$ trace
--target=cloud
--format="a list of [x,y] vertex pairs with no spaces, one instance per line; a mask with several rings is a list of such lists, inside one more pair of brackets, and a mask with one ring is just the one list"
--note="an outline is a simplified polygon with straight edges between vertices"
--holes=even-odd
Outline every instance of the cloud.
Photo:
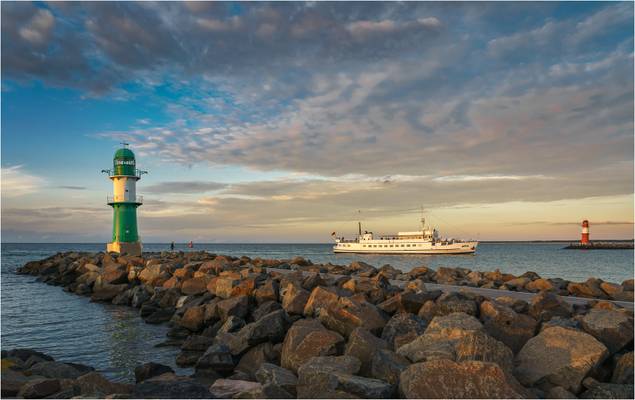
[[169,181],[167,182],[163,182],[143,187],[143,191],[147,193],[159,194],[178,193],[188,194],[197,193],[202,193],[219,190],[225,188],[227,184],[215,182],[193,181]]
[[1,179],[2,198],[11,198],[18,197],[34,193],[42,189],[45,182],[43,178],[33,175],[25,171],[21,165],[14,166],[1,168]]
[[75,186],[67,185],[63,185],[61,186],[57,186],[57,188],[71,190],[86,190],[86,187],[82,186]]

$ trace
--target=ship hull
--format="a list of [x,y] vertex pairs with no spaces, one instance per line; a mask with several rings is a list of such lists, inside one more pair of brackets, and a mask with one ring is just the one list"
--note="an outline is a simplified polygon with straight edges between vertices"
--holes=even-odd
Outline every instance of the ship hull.
[[420,246],[414,245],[410,248],[396,248],[384,247],[384,245],[375,245],[379,247],[367,247],[372,245],[365,245],[358,243],[338,243],[333,248],[334,253],[378,254],[387,255],[404,255],[408,254],[429,255],[444,255],[467,254],[473,254],[476,250],[478,242],[462,242],[458,243],[453,243],[445,245],[433,245],[429,244]]

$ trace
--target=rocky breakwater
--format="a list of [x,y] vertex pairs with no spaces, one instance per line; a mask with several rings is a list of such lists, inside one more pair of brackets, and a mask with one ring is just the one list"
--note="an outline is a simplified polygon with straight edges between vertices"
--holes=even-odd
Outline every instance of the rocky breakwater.
[[[348,266],[316,265],[299,257],[292,260],[273,260],[227,257],[200,252],[151,254],[135,257],[94,254],[65,253],[25,265],[18,273],[37,275],[39,279],[92,299],[139,308],[140,316],[148,323],[166,323],[171,326],[164,344],[181,347],[176,363],[195,368],[192,376],[177,376],[168,371],[131,386],[128,391],[102,394],[133,397],[302,398],[388,398],[393,397],[416,398],[633,398],[633,314],[606,299],[632,299],[633,280],[617,285],[595,280],[579,283],[555,279],[543,279],[531,272],[518,277],[496,272],[484,273],[460,269],[441,268],[436,271],[421,266],[405,274],[388,265],[378,268],[357,261]],[[490,299],[470,292],[470,286],[537,292],[530,303],[504,295]],[[463,291],[444,293],[426,288],[427,282],[466,286]],[[558,295],[575,293],[596,299],[580,305],[571,305]]]

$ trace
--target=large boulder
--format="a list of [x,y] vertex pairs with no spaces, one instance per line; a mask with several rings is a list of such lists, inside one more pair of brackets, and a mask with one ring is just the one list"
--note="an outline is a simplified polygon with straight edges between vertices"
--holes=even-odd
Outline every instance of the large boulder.
[[318,318],[326,327],[348,337],[355,328],[360,327],[364,328],[375,334],[380,334],[388,319],[387,315],[374,305],[364,300],[342,297],[335,303],[330,304],[327,308],[322,308],[319,312]]
[[145,399],[143,398],[160,399],[186,398],[189,399],[206,399],[211,397],[208,387],[198,382],[191,378],[178,376],[170,373],[166,373],[149,379],[135,385],[131,394],[131,398]]
[[289,370],[270,363],[263,363],[255,373],[256,379],[264,386],[276,386],[294,396],[296,395],[297,376]]
[[451,359],[455,359],[454,343],[459,339],[475,331],[483,332],[483,326],[477,319],[464,313],[454,313],[447,316],[440,316],[433,319],[423,335],[420,335],[413,340],[397,348],[397,353],[413,362],[417,362],[428,359],[441,357]]
[[394,386],[380,380],[355,376],[359,369],[361,364],[355,357],[346,356],[338,357],[315,357],[310,359],[298,369],[298,379],[297,392],[298,398],[390,398],[394,397]]
[[628,343],[633,341],[633,317],[623,312],[611,310],[600,309],[594,308],[582,318],[581,322],[582,328],[604,344],[612,355],[624,347]]
[[539,292],[545,290],[552,290],[554,289],[554,285],[548,280],[543,278],[540,278],[529,282],[525,285],[525,289],[531,292]]
[[633,351],[621,355],[617,360],[611,379],[611,383],[624,384],[634,384],[634,355]]
[[387,323],[383,329],[381,338],[388,342],[391,349],[396,349],[414,340],[424,332],[427,325],[426,321],[414,314],[410,313],[397,313]]
[[134,372],[135,376],[135,381],[138,383],[150,378],[166,373],[174,373],[173,369],[168,366],[152,362],[148,362],[139,366],[135,368]]
[[577,283],[573,282],[568,284],[567,289],[570,295],[578,297],[605,299],[609,297],[605,293],[601,288],[602,281],[596,278],[590,278],[586,281],[581,283]]
[[141,283],[152,286],[158,286],[163,284],[170,276],[166,266],[162,264],[152,264],[154,265],[147,266],[139,273],[138,278]]
[[257,303],[257,304],[261,304],[272,301],[277,303],[279,299],[279,286],[278,282],[272,279],[267,279],[261,286],[255,289],[254,293],[254,297]]
[[370,376],[371,366],[371,362],[375,352],[381,349],[388,349],[389,347],[388,343],[384,340],[378,338],[365,329],[363,328],[356,328],[350,335],[347,342],[344,354],[355,357],[360,360],[361,364],[360,374],[364,376]]
[[308,317],[313,316],[318,314],[320,310],[329,306],[333,304],[336,304],[339,298],[338,294],[331,290],[320,286],[313,289],[305,306],[304,311],[304,315]]
[[483,301],[480,305],[480,318],[488,334],[507,345],[514,353],[518,352],[530,338],[534,336],[538,325],[535,319],[527,315],[517,313],[509,307],[492,301]]
[[380,349],[375,352],[371,361],[371,377],[393,384],[398,384],[400,375],[411,363],[404,357],[392,351],[383,349]]
[[608,354],[607,348],[600,342],[590,335],[579,331],[558,327],[550,327],[528,341],[518,354],[515,361],[515,375],[521,383],[527,386],[546,384],[560,386],[575,393],[580,391],[582,381],[589,371],[600,364]]
[[240,371],[254,378],[257,370],[264,364],[269,363],[279,365],[280,363],[280,345],[274,345],[269,342],[265,342],[250,348],[240,359],[239,364],[235,367],[235,371]]
[[300,285],[296,284],[288,284],[282,292],[282,306],[287,313],[291,315],[295,314],[302,315],[304,311],[305,306],[309,298],[310,294],[307,290],[303,289]]
[[458,363],[450,360],[440,359],[410,365],[401,375],[399,386],[401,394],[406,398],[526,398],[527,394],[525,390],[513,377],[505,373],[497,364],[478,361],[467,361]]
[[179,324],[193,332],[197,332],[201,330],[204,324],[205,309],[204,306],[199,306],[195,307],[191,307],[187,309],[182,317],[179,321]]
[[240,318],[244,318],[248,313],[249,309],[249,302],[247,296],[235,296],[237,297],[228,298],[224,300],[220,301],[216,304],[216,308],[218,316],[223,322],[230,316],[236,316]]
[[[436,306],[434,309],[434,316],[442,316],[457,312],[462,312],[474,316],[476,316],[478,312],[478,306],[475,301],[464,294],[459,292],[448,292],[441,295],[435,302]],[[419,316],[423,316],[420,312]]]
[[530,304],[529,313],[532,317],[539,321],[547,321],[556,316],[567,318],[573,314],[573,307],[562,299],[552,291],[542,291],[532,299]]
[[75,380],[75,385],[79,387],[81,395],[88,397],[100,398],[109,395],[117,394],[124,395],[128,394],[132,391],[132,386],[128,384],[117,383],[111,382],[97,372],[91,372],[81,376]]
[[182,284],[180,289],[183,294],[188,295],[195,295],[202,294],[208,291],[206,287],[208,283],[210,278],[206,276],[200,276],[202,277],[193,278],[185,280]]
[[228,379],[218,379],[210,386],[209,390],[212,398],[261,398],[263,397],[261,393],[262,389],[261,383],[242,380]]
[[587,399],[633,399],[635,395],[634,386],[633,384],[625,384],[603,383],[597,382],[581,395],[580,398]]
[[44,398],[53,394],[61,390],[60,381],[57,379],[47,379],[43,378],[39,379],[30,380],[23,384],[18,394],[18,397],[27,398]]
[[309,359],[316,356],[322,356],[335,355],[341,352],[344,345],[344,339],[339,333],[328,330],[317,320],[313,319],[301,319],[294,323],[288,331],[284,340],[281,355],[281,366],[294,372]]
[[125,265],[115,264],[108,264],[104,269],[101,275],[103,282],[109,284],[120,284],[128,282],[128,273],[127,269]]
[[58,379],[75,379],[87,373],[94,371],[94,368],[78,364],[57,362],[53,361],[45,361],[35,364],[28,370],[30,374],[42,376],[47,378]]
[[225,345],[217,343],[209,347],[196,363],[196,369],[211,369],[220,372],[231,372],[234,368],[234,361],[230,349]]
[[289,322],[287,314],[284,310],[277,310],[266,315],[254,322],[248,324],[241,328],[237,335],[245,340],[251,346],[268,341],[274,343],[280,343],[284,338],[290,323]]

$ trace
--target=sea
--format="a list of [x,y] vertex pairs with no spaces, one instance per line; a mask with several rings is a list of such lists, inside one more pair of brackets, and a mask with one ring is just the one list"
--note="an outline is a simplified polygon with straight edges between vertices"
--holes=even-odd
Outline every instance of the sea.
[[[16,269],[29,261],[45,258],[58,252],[73,251],[99,252],[104,250],[104,244],[23,244],[1,243],[1,304],[0,347],[4,350],[16,348],[32,348],[47,353],[59,361],[76,362],[92,366],[109,378],[121,382],[134,382],[134,367],[152,361],[171,366],[179,374],[192,373],[191,369],[177,367],[174,362],[179,349],[174,347],[155,347],[166,339],[167,325],[146,325],[138,316],[138,310],[127,307],[91,302],[88,298],[65,292],[61,288],[38,282],[34,276],[15,275]],[[315,263],[348,264],[353,261],[363,261],[378,267],[388,264],[404,271],[423,265],[433,268],[446,267],[462,267],[480,271],[498,270],[518,275],[530,270],[544,277],[559,277],[574,281],[583,281],[590,277],[597,277],[607,281],[619,283],[634,276],[634,261],[633,250],[564,250],[565,242],[502,243],[481,243],[475,255],[428,256],[424,255],[367,255],[333,254],[331,244],[195,244],[192,250],[184,244],[176,244],[176,251],[204,250],[217,254],[275,259],[290,259],[299,255]],[[144,251],[169,251],[169,244],[144,244]]]

